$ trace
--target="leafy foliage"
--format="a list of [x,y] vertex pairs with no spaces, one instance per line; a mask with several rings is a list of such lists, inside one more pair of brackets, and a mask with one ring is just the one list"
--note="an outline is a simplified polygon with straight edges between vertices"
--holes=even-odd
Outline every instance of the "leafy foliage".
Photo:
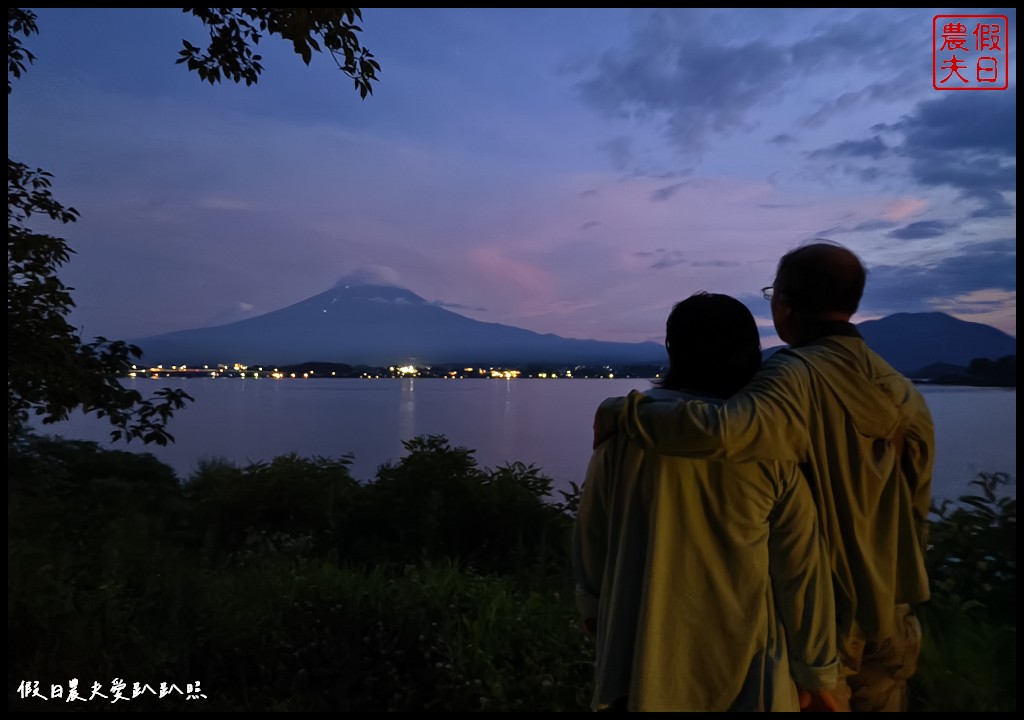
[[[72,710],[71,706],[15,695],[21,680],[66,684],[70,676],[108,684],[111,679],[201,681],[209,700],[141,698],[112,706],[98,699],[79,710],[340,711],[586,711],[592,688],[592,646],[581,633],[569,582],[568,553],[560,549],[571,503],[550,501],[550,480],[533,467],[515,463],[495,470],[479,469],[469,450],[451,446],[442,435],[409,440],[402,460],[380,468],[374,481],[359,485],[348,475],[348,459],[283,457],[244,468],[210,462],[181,484],[169,468],[148,455],[102,450],[94,443],[33,439],[9,455],[8,632],[8,710]],[[979,477],[980,493],[935,510],[928,562],[934,579],[933,600],[921,609],[925,643],[911,698],[914,710],[1015,711],[1015,501],[1001,497],[999,473]]]
[[11,78],[20,78],[27,68],[26,63],[30,64],[35,61],[35,56],[23,47],[20,35],[27,37],[38,32],[36,20],[37,16],[29,10],[17,8],[8,8],[9,27],[8,46],[8,71],[9,75],[8,90],[10,95],[12,88]]
[[570,521],[559,506],[549,501],[551,481],[533,466],[513,462],[493,470],[480,469],[470,449],[451,447],[445,436],[421,436],[405,442],[406,454],[397,464],[385,464],[379,469],[376,481],[367,486],[363,505],[354,527],[357,533],[348,552],[357,550],[361,539],[372,538],[373,552],[384,556],[362,555],[368,559],[383,560],[408,559],[409,548],[417,548],[425,560],[453,559],[486,573],[525,573],[546,565],[553,574],[565,576]]
[[955,502],[946,501],[932,510],[927,559],[933,599],[919,610],[924,632],[920,670],[912,680],[914,709],[950,711],[1003,711],[1016,710],[1016,499],[999,491],[1010,481],[1006,473],[982,473],[969,484],[977,491],[962,496]]
[[308,459],[286,454],[268,463],[256,463],[240,469],[228,463],[215,462],[203,464],[195,475],[184,487],[185,496],[193,506],[196,518],[205,528],[204,544],[214,558],[228,558],[240,552],[252,552],[257,546],[274,551],[286,546],[297,552],[300,548],[309,553],[324,555],[335,545],[335,536],[343,530],[354,508],[353,500],[360,486],[349,474],[350,455],[337,459],[319,457]]
[[111,342],[102,337],[84,344],[77,330],[66,319],[74,304],[69,289],[59,279],[57,272],[68,260],[72,252],[64,239],[29,229],[37,215],[62,224],[76,221],[79,212],[56,201],[51,192],[51,174],[8,159],[8,439],[18,439],[23,433],[31,411],[43,417],[44,424],[65,420],[75,408],[107,417],[115,428],[111,438],[139,439],[163,445],[174,438],[165,430],[166,420],[192,398],[182,390],[164,389],[145,401],[137,391],[123,387],[119,379],[130,370],[132,359],[141,356],[140,348],[118,341]]
[[987,358],[978,358],[972,359],[967,367],[935,377],[930,382],[937,384],[1001,387],[1016,387],[1016,355],[1012,354],[994,360]]
[[[8,158],[8,444],[23,442],[31,415],[42,416],[43,424],[63,421],[76,409],[109,419],[112,439],[165,445],[174,439],[165,427],[173,414],[194,399],[182,390],[164,388],[148,399],[120,383],[142,351],[138,347],[100,337],[87,343],[67,319],[75,306],[70,289],[59,280],[58,270],[70,260],[72,251],[64,238],[37,230],[39,223],[70,223],[78,219],[79,212],[58,202],[51,193],[52,175]],[[210,28],[210,43],[205,52],[185,41],[178,61],[212,84],[223,78],[252,85],[262,71],[261,58],[251,51],[265,32],[289,41],[306,64],[323,45],[344,73],[352,78],[362,98],[371,92],[381,66],[358,40],[360,9],[282,8],[272,9],[184,8]],[[23,44],[23,40],[38,32],[37,16],[28,9],[8,8],[8,92],[36,58]]]
[[314,51],[320,52],[322,43],[342,72],[353,80],[356,89],[363,98],[372,93],[372,84],[376,79],[380,66],[370,51],[361,46],[357,34],[362,28],[354,22],[362,17],[359,8],[184,8],[184,12],[189,13],[200,19],[209,30],[210,42],[205,51],[185,40],[177,63],[183,63],[203,80],[213,84],[224,78],[250,85],[256,83],[263,69],[260,55],[254,54],[253,49],[261,40],[263,33],[277,35],[293,44],[294,50],[308,66]]
[[[549,479],[519,462],[495,471],[478,469],[468,450],[451,447],[442,436],[426,436],[410,440],[401,462],[381,468],[375,481],[360,486],[348,474],[348,459],[284,457],[239,469],[221,462],[205,464],[184,484],[152,456],[102,450],[94,443],[34,439],[8,457],[12,520],[9,547],[9,687],[27,679],[66,684],[55,672],[109,683],[112,677],[200,679],[210,697],[203,710],[372,711],[585,710],[590,692],[590,648],[578,626],[561,535],[570,521],[538,494],[551,487]],[[412,513],[395,502],[420,482],[426,518],[398,543],[394,532]],[[147,699],[111,709],[196,709],[201,704]],[[476,514],[493,523],[494,537],[480,553]],[[452,526],[425,554],[421,531]],[[38,709],[39,700],[11,698],[8,709]],[[539,539],[546,534],[550,554],[546,558]]]
[[962,607],[991,620],[1013,617],[1016,610],[1016,498],[997,493],[1009,480],[1007,473],[982,473],[969,484],[978,489],[977,493],[965,494],[956,502],[945,501],[933,511],[939,521],[932,523],[929,541],[929,575],[933,588],[938,589],[947,600],[955,599]]

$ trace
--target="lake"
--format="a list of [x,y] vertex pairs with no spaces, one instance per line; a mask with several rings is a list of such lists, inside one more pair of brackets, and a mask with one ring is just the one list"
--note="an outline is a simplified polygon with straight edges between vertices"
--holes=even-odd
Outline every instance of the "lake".
[[[568,488],[570,481],[581,482],[590,456],[593,412],[604,398],[651,386],[648,380],[582,379],[445,380],[441,379],[157,379],[140,378],[124,381],[147,397],[162,387],[182,388],[197,400],[176,414],[168,428],[177,441],[166,447],[119,444],[111,447],[152,453],[186,478],[201,459],[223,458],[242,465],[293,452],[306,457],[355,454],[351,469],[356,479],[372,479],[379,465],[403,456],[402,440],[425,434],[445,434],[453,445],[473,449],[481,466],[492,467],[514,460],[536,465],[555,481],[555,488]],[[979,472],[1007,472],[1015,482],[1016,442],[1016,389],[937,386],[920,386],[932,411],[936,428],[936,467],[932,494],[937,498],[956,498]],[[39,428],[45,433],[106,443],[110,425],[80,414],[61,424]]]

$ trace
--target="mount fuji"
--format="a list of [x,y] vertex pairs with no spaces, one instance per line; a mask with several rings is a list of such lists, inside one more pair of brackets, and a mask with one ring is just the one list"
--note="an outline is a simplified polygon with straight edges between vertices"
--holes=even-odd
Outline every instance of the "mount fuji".
[[551,334],[541,334],[508,325],[476,321],[429,302],[405,288],[379,284],[340,284],[331,289],[290,306],[259,316],[214,327],[178,331],[130,341],[143,350],[143,361],[148,364],[271,364],[284,365],[308,362],[332,362],[369,365],[438,364],[507,365],[532,363],[561,365],[662,364],[667,360],[663,345],[656,343],[622,343],[566,338]]

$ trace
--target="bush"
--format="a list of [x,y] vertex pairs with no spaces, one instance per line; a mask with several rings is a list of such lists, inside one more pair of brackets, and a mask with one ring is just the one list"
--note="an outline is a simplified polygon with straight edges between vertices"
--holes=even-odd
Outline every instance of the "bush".
[[970,483],[978,493],[961,495],[957,502],[944,502],[933,510],[927,559],[933,599],[919,610],[924,633],[919,673],[912,679],[914,709],[942,711],[1016,711],[1016,499],[998,492],[1010,481],[1006,473],[983,473]]
[[[8,454],[8,710],[436,711],[586,711],[592,690],[593,648],[580,631],[573,600],[568,544],[577,492],[563,493],[564,503],[551,500],[551,481],[534,467],[515,462],[490,471],[479,468],[470,450],[451,447],[442,435],[411,439],[400,462],[382,466],[375,481],[360,485],[349,476],[347,459],[284,457],[245,468],[209,463],[184,483],[152,456],[102,450],[94,443],[34,439]],[[934,597],[919,611],[925,631],[920,670],[912,680],[912,709],[950,711],[1016,710],[1016,502],[998,492],[1009,478],[997,473],[980,476],[972,485],[978,491],[934,509],[928,563]],[[72,705],[18,695],[21,681],[38,681],[43,690],[78,676],[86,692],[95,680],[108,695],[113,679],[153,684],[202,682],[203,701],[148,696],[112,705],[106,699]]]

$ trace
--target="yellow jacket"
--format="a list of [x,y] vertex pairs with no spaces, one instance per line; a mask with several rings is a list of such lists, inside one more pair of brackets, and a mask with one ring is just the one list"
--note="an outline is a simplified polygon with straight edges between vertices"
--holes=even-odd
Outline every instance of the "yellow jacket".
[[[628,697],[631,711],[799,711],[795,682],[810,690],[834,685],[838,668],[831,584],[809,487],[794,463],[705,461],[663,456],[644,450],[621,432],[596,448],[588,469],[575,527],[574,550],[578,605],[583,618],[597,618],[594,708]],[[681,406],[687,395],[655,389],[645,395],[648,404],[666,412]]]
[[748,386],[724,403],[691,402],[672,406],[647,402],[642,394],[634,392],[624,401],[607,400],[598,412],[594,427],[615,425],[636,442],[664,454],[741,461],[758,460],[799,461],[808,476],[831,561],[840,637],[853,636],[875,639],[892,637],[895,605],[921,603],[930,597],[924,560],[934,452],[934,431],[931,415],[921,393],[863,342],[852,325],[842,324],[838,332],[804,346],[775,352]]

